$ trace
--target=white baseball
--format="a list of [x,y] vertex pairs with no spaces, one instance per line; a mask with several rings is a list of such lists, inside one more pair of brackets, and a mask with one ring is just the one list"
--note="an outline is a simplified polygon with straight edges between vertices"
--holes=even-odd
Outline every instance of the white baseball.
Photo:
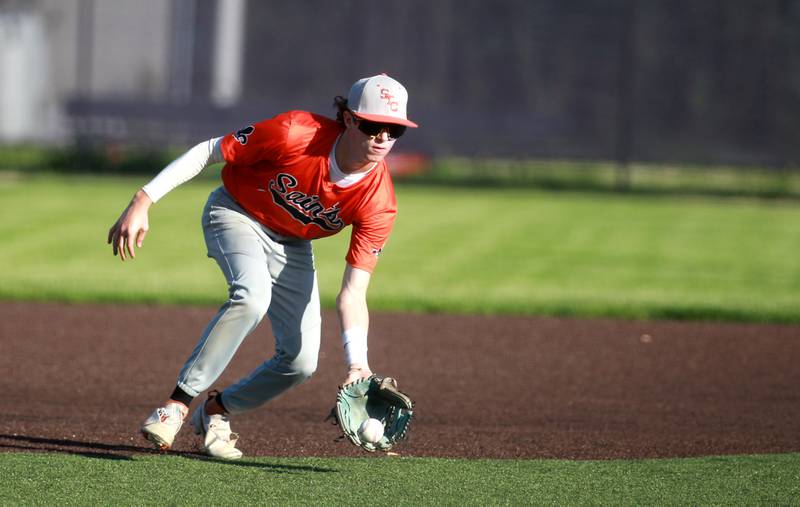
[[383,437],[384,431],[383,424],[378,419],[370,418],[360,424],[358,432],[359,437],[363,442],[376,443]]

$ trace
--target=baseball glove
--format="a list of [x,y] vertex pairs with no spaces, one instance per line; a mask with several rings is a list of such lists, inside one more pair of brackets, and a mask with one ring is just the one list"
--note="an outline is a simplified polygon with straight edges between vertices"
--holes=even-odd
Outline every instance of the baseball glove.
[[[388,451],[400,440],[407,436],[413,412],[413,402],[410,397],[398,390],[396,379],[373,375],[367,378],[342,386],[338,391],[336,404],[329,417],[333,417],[347,439],[354,444],[370,452],[380,451]],[[384,427],[384,433],[381,439],[375,444],[361,440],[358,433],[360,425],[369,418],[379,419]]]

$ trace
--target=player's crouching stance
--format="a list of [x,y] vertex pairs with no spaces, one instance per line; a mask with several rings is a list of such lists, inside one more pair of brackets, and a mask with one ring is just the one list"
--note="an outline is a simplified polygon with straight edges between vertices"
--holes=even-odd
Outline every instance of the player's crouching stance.
[[383,74],[356,81],[346,98],[336,97],[337,120],[302,111],[290,111],[227,135],[200,143],[168,166],[138,192],[108,233],[108,241],[122,260],[135,257],[135,246],[140,247],[148,230],[149,206],[212,163],[223,162],[222,185],[210,194],[203,213],[202,225],[209,256],[216,260],[228,283],[229,297],[205,329],[178,376],[177,385],[164,406],[155,410],[140,429],[146,438],[163,450],[170,448],[189,411],[190,402],[217,380],[246,336],[268,315],[275,338],[275,355],[238,382],[220,392],[212,391],[190,418],[196,433],[203,435],[205,452],[217,458],[236,459],[243,455],[236,447],[237,435],[231,431],[229,416],[258,407],[311,376],[316,368],[321,334],[319,297],[311,240],[336,234],[352,223],[351,239],[337,305],[348,369],[344,384],[372,375],[367,360],[368,311],[365,297],[371,274],[392,228],[397,209],[392,181],[384,158],[407,127],[418,126],[406,118],[407,92],[400,83]]

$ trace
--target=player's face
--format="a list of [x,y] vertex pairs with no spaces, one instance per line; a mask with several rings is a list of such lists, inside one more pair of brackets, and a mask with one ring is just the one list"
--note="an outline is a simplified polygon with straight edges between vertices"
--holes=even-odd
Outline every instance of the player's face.
[[355,145],[363,158],[370,162],[377,162],[383,159],[391,150],[397,138],[401,136],[405,131],[405,127],[393,124],[385,124],[360,120],[347,112],[345,121],[348,131],[348,133],[355,142]]

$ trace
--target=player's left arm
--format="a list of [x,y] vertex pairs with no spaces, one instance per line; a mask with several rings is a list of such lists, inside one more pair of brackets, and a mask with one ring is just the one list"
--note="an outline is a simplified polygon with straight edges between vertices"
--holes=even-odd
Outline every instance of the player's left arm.
[[371,277],[371,272],[351,266],[348,262],[344,272],[341,288],[336,300],[342,335],[346,360],[348,364],[348,372],[344,384],[348,384],[362,378],[369,377],[372,373],[369,366],[367,356],[367,337],[369,325],[369,316],[367,302],[367,291]]

